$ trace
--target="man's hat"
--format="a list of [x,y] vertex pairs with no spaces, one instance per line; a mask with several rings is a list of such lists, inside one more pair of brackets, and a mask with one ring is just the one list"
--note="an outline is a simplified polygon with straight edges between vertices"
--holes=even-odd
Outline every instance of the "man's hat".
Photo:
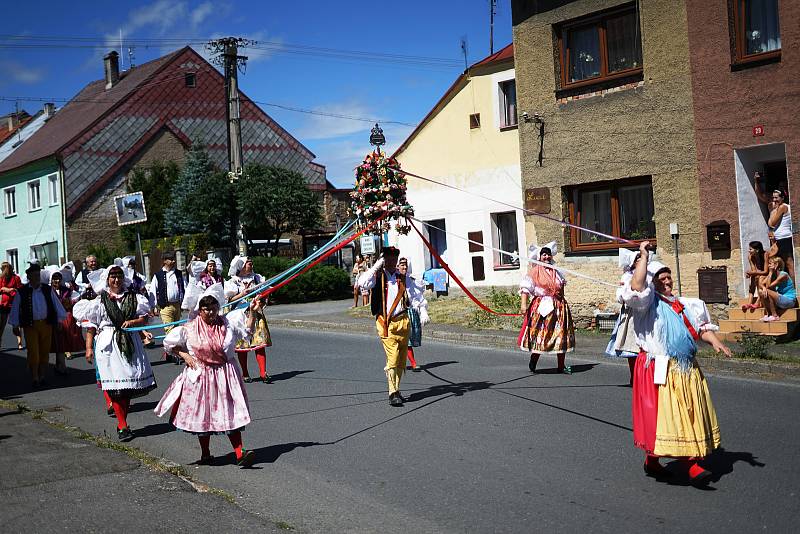
[[27,275],[27,273],[35,272],[39,272],[42,270],[41,265],[37,262],[39,261],[32,261],[29,266],[25,271]]
[[388,247],[383,248],[383,253],[384,257],[399,257],[400,251],[397,247],[390,246]]
[[170,260],[175,260],[175,254],[172,252],[164,252],[162,255],[162,261],[165,260],[169,259]]

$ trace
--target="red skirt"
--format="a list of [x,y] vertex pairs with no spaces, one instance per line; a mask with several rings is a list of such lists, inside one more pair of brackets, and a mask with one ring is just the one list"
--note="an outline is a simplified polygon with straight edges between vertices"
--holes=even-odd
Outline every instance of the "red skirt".
[[85,351],[85,342],[80,328],[77,324],[70,310],[64,320],[59,323],[57,329],[54,330],[51,343],[50,353],[79,352]]
[[655,446],[658,410],[658,385],[654,383],[654,374],[655,362],[651,361],[647,366],[647,354],[642,351],[637,355],[634,370],[633,380],[632,413],[634,441],[635,446],[644,450],[647,454],[652,454]]

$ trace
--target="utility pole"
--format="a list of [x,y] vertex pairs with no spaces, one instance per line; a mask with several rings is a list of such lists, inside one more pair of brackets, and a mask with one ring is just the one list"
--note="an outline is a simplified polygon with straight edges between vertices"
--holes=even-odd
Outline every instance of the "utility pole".
[[490,8],[490,55],[494,54],[493,43],[494,18],[496,12],[497,0],[489,0]]
[[[238,47],[253,44],[250,40],[234,37],[227,37],[212,41],[206,46],[215,56],[213,60],[215,64],[223,67],[225,85],[227,136],[229,172],[229,179],[232,185],[241,177],[243,166],[241,131],[240,102],[238,84],[238,73],[240,69],[244,72],[248,57],[238,55]],[[232,242],[242,256],[247,254],[247,247],[244,239],[242,226],[237,217],[235,202],[235,197],[232,201],[232,227],[233,231]]]

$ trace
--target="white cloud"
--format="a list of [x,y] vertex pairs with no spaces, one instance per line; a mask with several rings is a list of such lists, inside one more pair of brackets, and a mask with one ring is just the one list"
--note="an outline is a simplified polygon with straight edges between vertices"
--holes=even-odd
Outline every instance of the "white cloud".
[[[369,122],[336,117],[309,114],[305,123],[298,131],[299,137],[303,139],[323,139],[336,138],[359,132],[368,132],[374,124]],[[312,111],[362,118],[369,118],[373,115],[368,107],[359,102],[350,101],[348,102],[326,104],[314,107]]]
[[45,77],[45,71],[40,68],[27,66],[17,62],[16,61],[0,61],[0,78],[10,79],[12,81],[24,84],[34,84],[39,82]]
[[211,15],[214,9],[213,3],[209,1],[204,2],[192,10],[190,18],[192,27],[195,28],[199,27],[206,19],[210,15]]

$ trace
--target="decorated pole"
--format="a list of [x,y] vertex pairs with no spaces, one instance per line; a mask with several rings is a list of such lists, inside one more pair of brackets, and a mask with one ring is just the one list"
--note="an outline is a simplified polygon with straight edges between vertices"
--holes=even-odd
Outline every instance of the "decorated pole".
[[377,148],[366,156],[361,164],[356,168],[354,190],[350,193],[351,199],[349,214],[358,220],[359,228],[369,227],[367,234],[381,234],[389,231],[393,223],[398,233],[405,235],[411,230],[407,218],[414,215],[413,208],[406,201],[407,179],[396,159],[388,157],[380,148],[386,141],[382,130],[377,123],[371,131],[370,144]]

